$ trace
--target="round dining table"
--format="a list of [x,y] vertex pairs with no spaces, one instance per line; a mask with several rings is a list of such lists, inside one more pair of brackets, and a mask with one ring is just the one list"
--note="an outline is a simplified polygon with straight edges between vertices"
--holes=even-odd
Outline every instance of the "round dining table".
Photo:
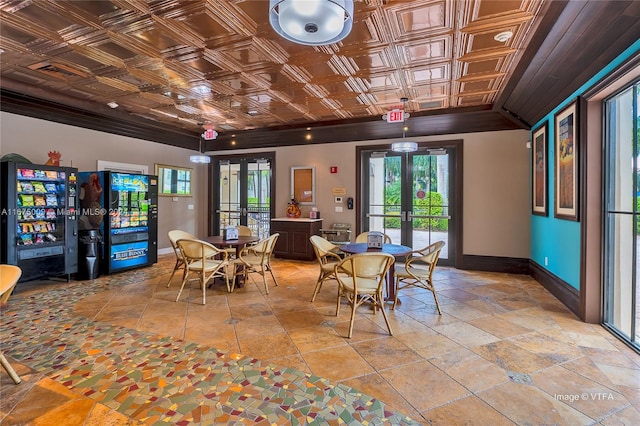
[[[236,239],[227,240],[223,238],[220,234],[219,236],[209,236],[202,239],[218,248],[235,247],[236,249],[236,258],[238,258],[242,249],[247,245],[259,241],[259,238],[254,236],[240,236]],[[241,274],[236,282],[238,288],[244,287],[244,280]],[[240,271],[234,271],[234,274],[238,272]]]
[[[368,247],[368,243],[350,243],[350,244],[339,245],[340,250],[348,254],[353,254],[369,252],[392,254],[395,258],[405,256],[414,250],[407,246],[395,244],[383,244],[381,248],[376,248]],[[391,265],[389,269],[387,283],[387,295],[384,301],[393,302],[395,298],[395,274],[394,261]]]

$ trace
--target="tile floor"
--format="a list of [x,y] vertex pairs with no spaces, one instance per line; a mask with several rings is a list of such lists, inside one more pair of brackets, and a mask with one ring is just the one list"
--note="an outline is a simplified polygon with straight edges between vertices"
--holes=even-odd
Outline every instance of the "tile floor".
[[640,424],[640,357],[598,325],[583,324],[531,277],[438,268],[435,276],[444,315],[437,315],[431,294],[417,290],[401,293],[402,303],[388,313],[395,335],[388,336],[382,316],[365,307],[359,309],[352,339],[345,338],[349,322],[349,308],[335,316],[335,282],[326,283],[313,304],[309,302],[319,267],[313,262],[273,261],[279,284],[265,296],[260,276],[228,295],[219,284],[207,290],[207,305],[201,305],[201,291],[194,280],[176,304],[179,277],[165,287],[174,260],[168,255],[152,267],[82,282],[60,283],[52,281],[21,283],[2,311],[1,347],[24,381],[15,387],[3,369],[0,373],[0,423],[5,424],[125,425],[132,424],[485,424]]

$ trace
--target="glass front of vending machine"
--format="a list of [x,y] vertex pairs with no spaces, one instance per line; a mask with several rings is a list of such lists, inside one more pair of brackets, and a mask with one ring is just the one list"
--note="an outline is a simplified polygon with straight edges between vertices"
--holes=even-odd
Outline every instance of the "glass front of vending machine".
[[108,244],[104,247],[108,251],[107,266],[107,273],[149,265],[157,261],[156,240],[153,234],[157,232],[156,227],[150,223],[157,215],[157,207],[156,203],[157,185],[155,176],[111,172],[109,176],[110,184],[108,211],[109,216],[108,231]]

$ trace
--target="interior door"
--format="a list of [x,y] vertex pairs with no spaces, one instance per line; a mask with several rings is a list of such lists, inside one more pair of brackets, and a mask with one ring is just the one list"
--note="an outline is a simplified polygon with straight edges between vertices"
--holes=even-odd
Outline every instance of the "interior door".
[[393,243],[406,245],[416,249],[423,248],[436,241],[443,240],[446,245],[441,253],[439,263],[443,265],[455,265],[455,256],[454,243],[455,239],[453,222],[455,219],[453,205],[455,199],[451,184],[455,182],[452,165],[455,164],[455,147],[423,148],[411,153],[399,153],[388,150],[362,151],[362,194],[360,231],[381,231],[390,236]]
[[253,157],[220,157],[215,159],[213,169],[213,180],[212,184],[214,205],[213,224],[214,235],[221,235],[223,227],[245,225],[252,229],[254,235],[262,239],[270,235],[270,221],[273,208],[273,199],[271,195],[271,189],[273,185],[272,160],[269,156]]

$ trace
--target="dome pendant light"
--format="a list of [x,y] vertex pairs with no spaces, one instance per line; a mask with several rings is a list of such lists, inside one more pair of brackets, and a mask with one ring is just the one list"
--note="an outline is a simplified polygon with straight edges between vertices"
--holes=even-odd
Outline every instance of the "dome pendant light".
[[298,44],[314,46],[320,46],[335,43],[343,39],[350,33],[353,23],[353,11],[354,7],[353,0],[270,0],[269,7],[269,17],[270,23],[274,30],[284,38]]
[[204,155],[202,148],[202,137],[200,137],[199,142],[199,148],[200,154],[198,155],[191,155],[190,158],[190,162],[192,163],[203,164],[207,164],[211,162],[211,157]]
[[405,111],[406,111],[406,103],[408,100],[408,98],[404,97],[400,99],[403,103],[403,131],[402,140],[397,142],[392,143],[391,147],[392,151],[397,152],[413,152],[417,151],[418,147],[418,143],[411,141],[405,141],[406,123],[406,119],[408,115]]

